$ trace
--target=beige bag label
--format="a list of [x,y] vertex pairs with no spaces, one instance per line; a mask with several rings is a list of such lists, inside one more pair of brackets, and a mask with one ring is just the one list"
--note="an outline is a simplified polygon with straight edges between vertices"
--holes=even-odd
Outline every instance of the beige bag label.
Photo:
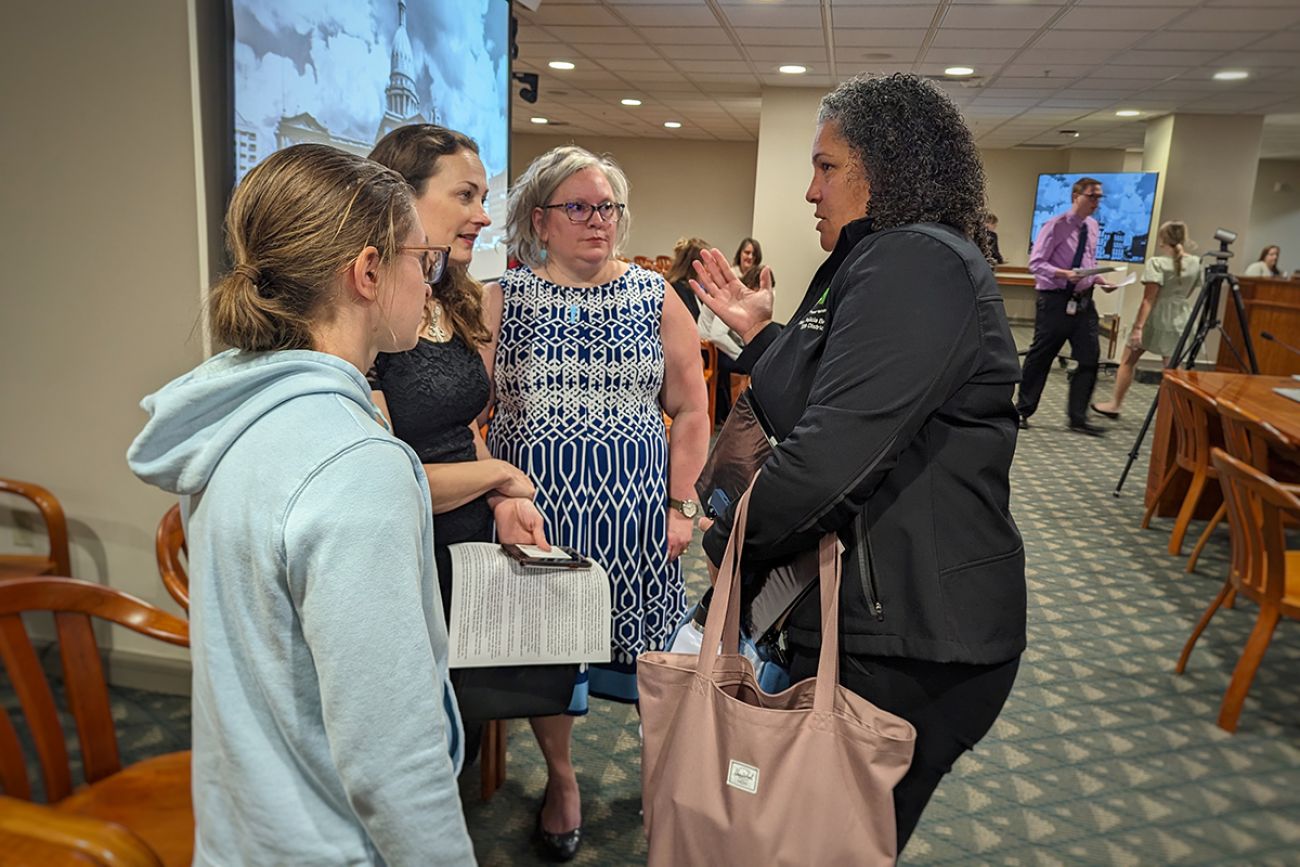
[[758,787],[759,773],[759,768],[733,759],[730,760],[726,783],[730,786],[755,795]]

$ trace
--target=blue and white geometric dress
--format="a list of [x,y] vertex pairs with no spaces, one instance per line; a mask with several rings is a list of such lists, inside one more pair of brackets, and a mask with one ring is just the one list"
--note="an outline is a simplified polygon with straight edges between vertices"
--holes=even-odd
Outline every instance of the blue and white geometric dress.
[[[550,283],[523,266],[502,275],[503,310],[494,368],[496,407],[488,438],[491,454],[523,470],[537,486],[536,506],[544,517],[549,542],[573,547],[599,561],[610,576],[613,608],[613,663],[589,668],[589,693],[621,701],[636,701],[635,660],[642,651],[659,649],[685,612],[685,597],[679,563],[667,561],[667,442],[659,399],[665,375],[661,326],[666,283],[659,274],[633,266],[621,277],[599,287],[573,288]],[[586,712],[586,697],[581,678],[570,713]]]

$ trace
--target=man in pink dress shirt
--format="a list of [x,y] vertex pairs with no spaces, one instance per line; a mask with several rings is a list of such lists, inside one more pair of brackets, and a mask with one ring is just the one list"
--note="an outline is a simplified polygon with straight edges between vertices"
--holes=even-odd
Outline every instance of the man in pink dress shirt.
[[1032,342],[1024,361],[1017,405],[1022,430],[1029,427],[1028,418],[1036,411],[1052,362],[1067,341],[1078,366],[1070,382],[1067,412],[1070,431],[1101,437],[1105,430],[1088,422],[1087,412],[1096,380],[1099,360],[1098,317],[1092,298],[1092,288],[1113,289],[1095,276],[1082,276],[1077,272],[1097,267],[1096,250],[1101,227],[1092,216],[1103,198],[1102,183],[1086,176],[1073,184],[1071,209],[1048,220],[1037,234],[1029,262],[1029,270],[1034,274],[1037,293],[1035,327]]

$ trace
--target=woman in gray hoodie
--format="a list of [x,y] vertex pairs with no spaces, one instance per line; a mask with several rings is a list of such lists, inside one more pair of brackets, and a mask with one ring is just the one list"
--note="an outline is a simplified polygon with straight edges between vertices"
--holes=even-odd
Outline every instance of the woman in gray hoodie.
[[129,451],[130,466],[142,479],[180,497],[189,552],[193,673],[193,793],[196,827],[194,864],[466,864],[474,861],[454,778],[462,760],[463,730],[447,677],[447,638],[436,575],[429,489],[418,457],[388,430],[364,376],[379,353],[413,348],[430,288],[446,267],[448,247],[429,247],[404,180],[389,169],[323,145],[299,145],[277,152],[251,171],[233,196],[225,226],[233,268],[211,289],[209,315],[215,338],[235,348],[215,356],[143,401],[150,420]]

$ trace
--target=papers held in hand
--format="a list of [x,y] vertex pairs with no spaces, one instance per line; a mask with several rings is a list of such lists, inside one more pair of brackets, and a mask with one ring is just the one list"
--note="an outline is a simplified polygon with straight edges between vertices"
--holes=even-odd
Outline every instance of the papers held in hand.
[[[586,662],[607,662],[611,661],[612,611],[610,584],[605,570],[592,560],[555,548],[553,568],[534,563],[525,565],[494,543],[466,543],[449,546],[452,564],[452,597],[449,628],[449,663],[451,668]],[[527,546],[517,546],[523,553],[547,553]],[[585,565],[571,565],[575,558]]]
[[1082,277],[1097,275],[1120,270],[1120,266],[1106,266],[1084,269],[1074,269],[1075,274]]

